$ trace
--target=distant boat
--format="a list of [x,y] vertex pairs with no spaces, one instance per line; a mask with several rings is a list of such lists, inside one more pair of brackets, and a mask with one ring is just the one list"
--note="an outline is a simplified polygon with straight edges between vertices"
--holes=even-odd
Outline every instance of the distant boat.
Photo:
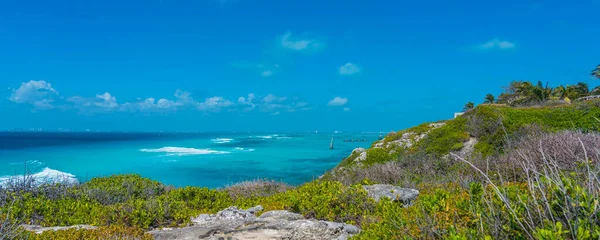
[[332,137],[331,140],[329,149],[331,150],[334,149],[333,143],[334,139],[334,137]]

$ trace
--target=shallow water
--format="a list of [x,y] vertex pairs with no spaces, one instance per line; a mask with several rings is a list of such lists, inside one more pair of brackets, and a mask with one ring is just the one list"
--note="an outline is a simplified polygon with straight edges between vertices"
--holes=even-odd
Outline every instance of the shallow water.
[[[336,165],[356,147],[367,147],[379,136],[375,134],[335,134],[334,150],[330,150],[329,146],[332,134],[256,134],[252,133],[238,134],[223,134],[115,133],[0,133],[0,182],[10,176],[23,174],[26,166],[29,173],[55,178],[58,172],[69,174],[63,177],[86,181],[93,177],[125,173],[136,173],[174,186],[204,186],[214,188],[241,181],[259,178],[266,178],[284,181],[291,184],[300,184],[316,178]],[[367,142],[345,142],[341,139],[365,139]]]

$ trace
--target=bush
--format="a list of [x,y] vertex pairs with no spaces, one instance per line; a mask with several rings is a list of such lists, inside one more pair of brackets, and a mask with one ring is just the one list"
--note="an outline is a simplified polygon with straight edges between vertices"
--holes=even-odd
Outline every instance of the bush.
[[422,152],[423,152],[437,156],[442,156],[448,154],[453,148],[457,144],[462,143],[468,140],[469,136],[466,130],[466,118],[461,116],[455,119],[448,121],[445,125],[435,129],[428,133],[426,137],[420,141],[415,144],[416,148]]
[[365,166],[370,166],[377,163],[384,163],[389,161],[393,159],[393,156],[388,152],[389,150],[381,148],[372,148],[367,150],[367,155],[366,160],[362,162]]
[[46,231],[40,234],[30,233],[28,234],[27,239],[38,240],[54,240],[52,239],[61,240],[77,240],[81,239],[90,240],[105,240],[109,239],[130,240],[149,240],[153,239],[151,235],[146,233],[142,229],[136,228],[132,228],[117,226],[112,226],[108,227],[101,227],[94,229],[73,229],[54,231]]
[[[521,180],[526,176],[521,174],[519,170],[514,174],[507,174],[517,169],[522,169],[527,166],[533,171],[537,171],[548,163],[549,159],[553,159],[560,168],[565,171],[575,171],[586,165],[586,161],[597,165],[600,161],[600,134],[595,132],[593,133],[585,133],[578,131],[566,131],[550,134],[538,131],[522,137],[516,141],[514,150],[509,152],[495,160],[498,171],[503,172],[505,177],[511,177],[508,179]],[[544,152],[539,150],[544,148]]]
[[125,175],[115,175],[108,177],[94,178],[82,185],[82,190],[84,195],[104,205],[108,205],[118,203],[123,203],[130,199],[135,198],[148,199],[163,194],[165,191],[165,186],[158,182],[140,176],[136,174],[129,174]]
[[272,209],[274,205],[271,203],[275,202],[275,209],[282,207],[291,211],[300,213],[307,217],[332,221],[345,222],[355,224],[359,224],[364,220],[364,216],[372,212],[375,207],[375,203],[373,199],[369,198],[367,192],[359,185],[345,186],[339,182],[329,181],[313,181],[294,189],[281,194],[277,194],[265,201],[265,206],[266,210]]
[[291,186],[285,183],[272,180],[260,179],[256,179],[251,181],[245,181],[235,184],[227,186],[224,191],[228,192],[230,196],[234,201],[238,199],[244,198],[261,197],[265,197],[270,196],[274,194],[284,192],[292,188]]

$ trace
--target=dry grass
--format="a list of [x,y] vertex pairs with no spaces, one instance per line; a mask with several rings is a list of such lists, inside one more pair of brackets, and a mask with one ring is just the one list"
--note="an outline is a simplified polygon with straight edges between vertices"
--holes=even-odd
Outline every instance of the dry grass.
[[[589,161],[593,164],[597,164],[600,160],[600,156],[598,149],[600,146],[600,133],[585,133],[578,131],[565,131],[552,134],[544,133],[540,131],[528,131],[529,133],[522,136],[520,140],[511,145],[515,146],[514,149],[499,157],[495,161],[496,171],[503,173],[504,177],[511,180],[523,180],[522,170],[525,167],[530,168],[540,168],[548,164],[548,159],[552,159],[552,163],[562,170],[567,171],[574,171],[584,166],[585,160]],[[528,163],[527,167],[523,163]]]
[[366,179],[379,183],[399,185],[405,187],[411,187],[415,188],[418,184],[425,183],[433,184],[452,181],[458,173],[453,166],[458,162],[451,158],[438,158],[424,154],[416,155],[402,155],[396,160],[383,163],[378,163],[365,167],[357,166],[352,168],[337,170],[330,173],[329,179],[341,182],[346,185],[350,185],[360,183]]
[[514,224],[527,239],[561,239],[566,236],[571,239],[584,239],[599,230],[600,222],[600,178],[600,151],[600,133],[585,133],[574,131],[566,131],[561,133],[531,135],[520,141],[519,147],[502,156],[499,165],[517,169],[513,172],[508,172],[508,175],[517,174],[526,185],[525,191],[519,195],[507,190],[505,181],[507,172],[503,171],[493,172],[498,176],[491,176],[489,169],[483,169],[457,155],[452,155],[457,159],[468,164],[484,179],[484,183],[490,187],[482,200],[483,213],[481,221],[490,229],[481,229],[479,236],[490,235],[494,238],[510,238],[512,233],[503,228],[507,223]]
[[224,187],[224,191],[228,192],[232,199],[244,198],[251,197],[263,197],[270,196],[277,193],[284,192],[288,190],[293,188],[293,187],[285,183],[273,180],[261,179],[257,179],[249,181],[245,181]]

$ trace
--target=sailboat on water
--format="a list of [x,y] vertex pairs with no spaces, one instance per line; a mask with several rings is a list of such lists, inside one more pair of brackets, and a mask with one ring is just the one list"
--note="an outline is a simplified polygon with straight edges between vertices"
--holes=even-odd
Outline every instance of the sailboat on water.
[[334,149],[333,143],[334,141],[334,137],[332,136],[329,149],[331,150]]

